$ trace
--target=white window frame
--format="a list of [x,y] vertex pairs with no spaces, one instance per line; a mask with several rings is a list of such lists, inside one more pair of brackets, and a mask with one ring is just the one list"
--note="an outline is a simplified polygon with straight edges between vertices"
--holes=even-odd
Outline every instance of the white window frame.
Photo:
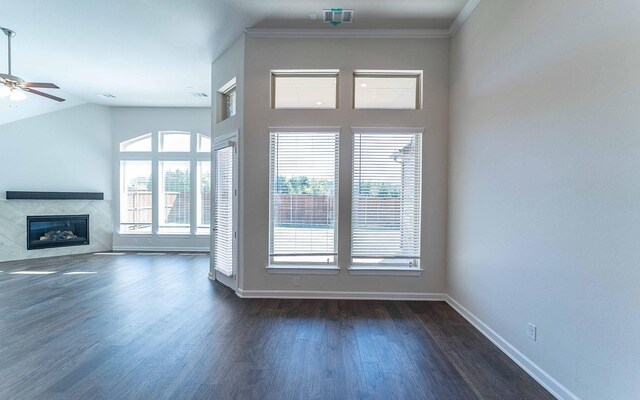
[[[285,110],[334,110],[339,108],[339,90],[340,80],[339,75],[340,69],[280,69],[278,70],[271,70],[271,86],[270,90],[271,96],[271,105],[272,109]],[[276,103],[276,81],[278,77],[306,77],[310,78],[331,77],[335,77],[336,81],[335,92],[335,107],[322,106],[312,107],[278,107]]]
[[[122,177],[118,178],[117,192],[116,233],[123,237],[181,238],[198,237],[208,237],[210,234],[197,233],[197,227],[198,223],[197,216],[198,187],[197,166],[198,161],[211,161],[211,152],[197,152],[197,140],[198,134],[207,135],[200,132],[190,132],[190,152],[159,152],[159,139],[161,132],[172,132],[168,130],[151,132],[152,146],[151,151],[138,152],[126,151],[118,151],[118,167],[124,161],[151,161],[152,173],[152,225],[151,233],[147,232],[141,233],[121,231],[121,207],[122,201],[121,197]],[[160,193],[159,165],[161,161],[188,161],[190,166],[190,228],[188,233],[159,233],[160,219],[160,203],[159,199]],[[122,143],[130,142],[133,138],[123,141]]]
[[[353,101],[352,108],[359,110],[422,110],[423,104],[423,70],[355,70],[353,73],[353,85],[352,87]],[[356,82],[358,77],[385,78],[405,78],[412,77],[416,79],[416,94],[414,107],[408,108],[388,108],[382,107],[378,108],[362,107],[357,107],[356,100]]]
[[[211,261],[215,275],[215,279],[235,290],[238,284],[239,241],[238,196],[238,137],[237,132],[233,132],[224,136],[216,137],[212,143],[213,147],[211,155],[212,192],[216,190],[217,184],[217,166],[216,151],[227,148],[233,148],[233,154],[232,177],[233,191],[232,216],[232,229],[233,233],[231,258],[232,262],[231,273],[224,269],[220,268],[215,265],[216,257],[216,234],[213,230],[211,237]],[[215,223],[217,202],[213,200],[212,204],[211,223],[212,229],[215,229]]]
[[[224,121],[237,115],[238,93],[237,81],[236,76],[222,86],[216,91],[217,123]],[[227,96],[231,90],[236,90],[236,113],[232,115],[227,115]]]
[[[273,273],[332,274],[339,272],[339,191],[340,151],[339,140],[341,129],[340,127],[314,127],[306,126],[304,127],[269,127],[269,134],[269,226],[269,259],[267,267],[267,271]],[[271,253],[271,246],[273,239],[273,202],[271,185],[272,181],[271,171],[273,170],[273,160],[271,156],[271,135],[277,133],[288,133],[288,132],[305,134],[322,133],[335,133],[337,136],[336,172],[335,179],[334,219],[335,223],[334,232],[335,251],[334,262],[329,263],[299,262],[282,262],[274,263]]]
[[[416,276],[421,274],[423,270],[421,259],[423,250],[420,243],[420,257],[414,260],[414,267],[399,264],[395,265],[390,263],[383,266],[374,266],[363,264],[354,263],[353,250],[350,243],[350,262],[349,273],[353,275],[399,275]],[[352,141],[356,134],[417,134],[424,135],[424,129],[411,127],[390,128],[370,127],[351,127],[351,135]],[[424,155],[424,140],[421,140],[420,169],[420,198],[418,202],[419,208],[419,216],[420,220],[418,224],[420,232],[420,242],[422,241],[422,235],[423,231],[421,210],[422,206],[422,193],[424,189],[423,183]],[[350,232],[353,236],[353,213],[353,209],[350,224]],[[355,178],[355,168],[352,168],[351,179],[351,186]],[[355,162],[353,155],[354,144],[352,144],[351,163]],[[349,242],[352,243],[353,237],[352,235]],[[353,197],[351,203],[351,207],[353,208]]]

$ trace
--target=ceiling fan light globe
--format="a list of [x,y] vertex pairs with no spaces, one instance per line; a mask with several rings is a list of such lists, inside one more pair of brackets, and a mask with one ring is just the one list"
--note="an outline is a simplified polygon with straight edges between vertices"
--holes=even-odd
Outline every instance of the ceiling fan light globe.
[[26,100],[27,96],[24,92],[18,89],[12,89],[9,98],[11,101],[15,101],[17,102]]
[[8,87],[3,85],[1,86],[0,87],[0,98],[3,98],[9,96],[11,93],[11,89]]

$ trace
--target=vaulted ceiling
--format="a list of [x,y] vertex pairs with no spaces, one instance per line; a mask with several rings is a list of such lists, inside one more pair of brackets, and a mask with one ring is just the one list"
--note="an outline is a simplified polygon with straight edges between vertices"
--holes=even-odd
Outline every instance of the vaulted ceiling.
[[[0,0],[0,26],[14,30],[17,34],[13,41],[13,73],[29,81],[54,82],[62,88],[54,93],[68,99],[60,104],[34,96],[22,103],[11,103],[6,99],[0,99],[0,124],[6,122],[87,102],[115,106],[175,106],[209,107],[211,98],[194,97],[192,93],[210,93],[210,65],[242,32],[245,27],[272,28],[364,29],[373,28],[449,28],[468,0],[347,0],[341,1],[297,0],[61,0]],[[335,27],[322,23],[322,9],[332,7],[355,8],[353,24]],[[6,72],[6,37],[0,37],[0,72]],[[317,14],[318,20],[310,20],[310,13]],[[106,93],[112,94],[115,98],[102,97]]]

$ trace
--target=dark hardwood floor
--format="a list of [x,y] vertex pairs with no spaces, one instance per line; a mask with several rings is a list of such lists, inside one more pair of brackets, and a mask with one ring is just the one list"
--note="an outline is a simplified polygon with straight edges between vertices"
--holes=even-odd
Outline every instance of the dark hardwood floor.
[[[207,280],[208,256],[183,255],[126,255],[89,255],[0,263],[0,342],[0,399],[449,399],[549,399],[554,398],[444,302],[309,300],[243,300],[221,285]],[[18,275],[9,273],[24,270],[57,272],[49,275]],[[92,274],[64,274],[72,272],[96,272]]]

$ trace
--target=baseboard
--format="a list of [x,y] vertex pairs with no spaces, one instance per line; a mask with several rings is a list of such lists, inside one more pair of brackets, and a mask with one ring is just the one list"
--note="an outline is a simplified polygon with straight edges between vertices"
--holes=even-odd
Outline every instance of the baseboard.
[[242,298],[271,298],[294,299],[330,299],[353,300],[405,300],[428,301],[445,301],[445,293],[411,293],[389,292],[351,292],[329,291],[308,291],[298,290],[294,291],[278,290],[247,290],[237,289],[236,294]]
[[154,247],[146,246],[113,246],[113,251],[129,251],[152,252],[208,252],[211,250],[207,247],[182,247],[178,246],[174,247],[160,246],[152,246]]
[[557,398],[563,400],[581,400],[577,396],[550,375],[513,346],[487,325],[449,295],[444,295],[445,301],[461,315],[526,372],[553,395]]

